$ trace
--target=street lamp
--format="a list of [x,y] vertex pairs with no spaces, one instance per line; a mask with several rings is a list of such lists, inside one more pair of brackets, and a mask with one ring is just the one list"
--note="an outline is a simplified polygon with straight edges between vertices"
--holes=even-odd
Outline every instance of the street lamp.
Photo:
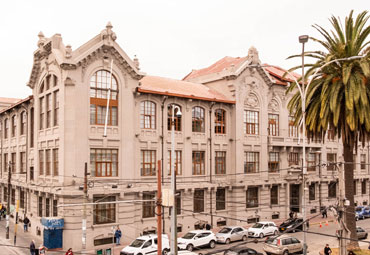
[[176,116],[179,117],[182,115],[180,107],[174,104],[170,104],[172,113],[171,118],[171,189],[173,197],[173,202],[171,210],[171,255],[177,255],[177,222],[176,201],[176,179],[175,164],[174,160],[175,150],[175,111],[176,109]]

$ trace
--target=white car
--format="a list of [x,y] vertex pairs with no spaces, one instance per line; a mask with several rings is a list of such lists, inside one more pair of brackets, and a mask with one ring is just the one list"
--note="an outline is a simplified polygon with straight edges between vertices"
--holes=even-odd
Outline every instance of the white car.
[[[153,253],[157,253],[157,235],[153,234],[154,235],[147,235],[141,236],[136,239],[129,245],[125,247],[121,250],[120,255],[148,255],[146,254],[152,255]],[[170,249],[169,240],[167,235],[163,234],[162,237],[162,253],[163,255],[167,255]]]
[[277,235],[278,233],[278,228],[275,224],[274,222],[258,222],[248,229],[248,236],[253,237],[258,237],[263,238],[264,236],[271,235]]
[[216,238],[215,234],[211,231],[207,230],[193,230],[195,231],[190,231],[182,237],[177,239],[178,243],[178,247],[180,251],[181,250],[185,249],[192,252],[195,247],[209,246],[210,248],[214,248],[216,243]]
[[242,227],[236,226],[228,226],[223,228],[217,233],[216,234],[216,238],[218,243],[223,243],[228,244],[233,241],[237,241],[241,240],[246,241],[248,236],[248,231]]

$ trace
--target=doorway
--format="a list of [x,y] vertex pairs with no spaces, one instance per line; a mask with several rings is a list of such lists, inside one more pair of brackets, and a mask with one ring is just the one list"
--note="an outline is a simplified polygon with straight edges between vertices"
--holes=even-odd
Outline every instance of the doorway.
[[290,184],[290,210],[294,212],[300,212],[300,184]]

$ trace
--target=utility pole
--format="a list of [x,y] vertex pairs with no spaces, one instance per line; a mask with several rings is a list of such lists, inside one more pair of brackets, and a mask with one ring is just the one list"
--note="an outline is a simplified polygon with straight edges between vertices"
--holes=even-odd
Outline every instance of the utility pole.
[[84,184],[83,188],[84,194],[83,214],[82,227],[82,249],[85,250],[86,248],[86,225],[87,227],[86,220],[87,216],[86,209],[87,198],[88,194],[87,177],[88,176],[87,169],[87,162],[85,162],[84,175]]
[[345,193],[344,172],[344,165],[341,163],[339,163],[339,168],[338,166],[339,174],[338,172],[339,186],[339,198],[338,217],[338,221],[339,227],[338,231],[339,237],[339,255],[346,255],[347,251],[346,246],[346,239],[342,239],[347,237],[347,228],[345,224],[345,207],[344,209],[345,203]]
[[10,199],[11,181],[11,163],[9,160],[8,169],[8,177],[7,194],[7,208],[6,213],[7,211],[6,220],[6,239],[9,239],[9,226],[10,208]]
[[157,249],[157,254],[162,254],[162,194],[161,175],[161,162],[162,161],[158,160],[158,165],[157,184]]
[[19,200],[17,200],[16,209],[16,215],[15,224],[14,239],[14,245],[16,245],[17,228],[18,226],[18,220],[19,204]]

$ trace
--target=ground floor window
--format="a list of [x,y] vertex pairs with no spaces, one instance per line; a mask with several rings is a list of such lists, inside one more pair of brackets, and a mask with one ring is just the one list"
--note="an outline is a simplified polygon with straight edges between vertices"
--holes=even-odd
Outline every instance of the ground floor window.
[[[105,204],[98,204],[94,205],[94,209],[93,211],[94,217],[94,219],[93,223],[96,224],[101,224],[112,223],[116,222],[116,204],[114,203],[109,203]],[[95,203],[100,202],[112,202],[116,201],[116,197],[114,196],[95,196],[94,195],[93,200]]]
[[226,208],[226,189],[224,188],[217,188],[216,195],[216,210],[225,210]]
[[270,190],[270,204],[273,205],[277,205],[278,203],[278,187],[277,185],[273,185]]
[[336,198],[336,193],[337,183],[335,182],[330,182],[328,185],[328,197],[331,198]]
[[43,217],[43,198],[44,197],[40,196],[38,198],[38,217]]
[[146,201],[142,203],[142,216],[143,218],[147,218],[154,217],[155,215],[155,203],[154,199],[155,197],[155,193],[153,192],[144,192],[143,195],[143,200],[153,200],[151,201]]
[[311,183],[309,186],[309,200],[315,200],[315,185],[316,187],[315,183]]
[[196,189],[194,192],[194,199],[193,204],[194,206],[193,211],[197,213],[202,212],[204,212],[204,190],[202,189]]
[[251,208],[258,207],[258,187],[249,187],[247,191],[246,192],[246,208]]

